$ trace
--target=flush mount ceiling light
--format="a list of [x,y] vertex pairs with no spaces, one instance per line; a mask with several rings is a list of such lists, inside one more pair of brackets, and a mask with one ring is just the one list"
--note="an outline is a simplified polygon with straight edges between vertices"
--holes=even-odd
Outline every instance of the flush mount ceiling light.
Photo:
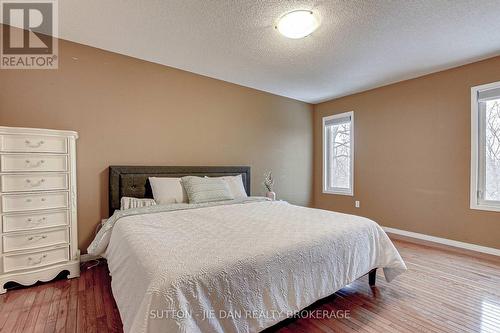
[[280,33],[286,37],[290,38],[295,39],[303,38],[309,35],[316,30],[319,25],[319,21],[311,10],[296,10],[283,15],[279,20],[276,28]]

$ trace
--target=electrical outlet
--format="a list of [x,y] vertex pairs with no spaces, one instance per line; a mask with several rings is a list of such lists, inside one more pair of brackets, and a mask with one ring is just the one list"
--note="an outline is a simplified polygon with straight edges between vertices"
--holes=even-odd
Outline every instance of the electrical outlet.
[[360,201],[355,201],[355,208],[360,208]]

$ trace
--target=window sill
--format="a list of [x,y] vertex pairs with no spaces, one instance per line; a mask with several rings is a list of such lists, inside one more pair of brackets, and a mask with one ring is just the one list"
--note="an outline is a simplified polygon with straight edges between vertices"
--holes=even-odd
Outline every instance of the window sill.
[[322,192],[323,194],[338,195],[350,196],[354,196],[353,192],[347,192],[333,191],[323,190]]
[[471,204],[470,209],[476,210],[489,211],[500,212],[500,205],[476,204]]

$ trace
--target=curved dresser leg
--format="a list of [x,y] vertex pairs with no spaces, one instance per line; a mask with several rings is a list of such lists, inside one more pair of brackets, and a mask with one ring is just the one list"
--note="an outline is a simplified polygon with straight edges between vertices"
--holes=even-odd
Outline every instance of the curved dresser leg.
[[67,269],[69,272],[67,279],[75,278],[80,276],[80,264],[77,260],[76,262],[74,261]]

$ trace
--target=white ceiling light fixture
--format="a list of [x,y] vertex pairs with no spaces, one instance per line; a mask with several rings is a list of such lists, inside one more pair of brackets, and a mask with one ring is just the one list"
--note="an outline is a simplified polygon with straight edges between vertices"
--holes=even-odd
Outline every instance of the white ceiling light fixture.
[[279,20],[276,29],[283,35],[288,38],[294,39],[298,39],[303,38],[309,35],[317,29],[319,25],[319,21],[312,11],[308,10],[297,10],[284,14]]

